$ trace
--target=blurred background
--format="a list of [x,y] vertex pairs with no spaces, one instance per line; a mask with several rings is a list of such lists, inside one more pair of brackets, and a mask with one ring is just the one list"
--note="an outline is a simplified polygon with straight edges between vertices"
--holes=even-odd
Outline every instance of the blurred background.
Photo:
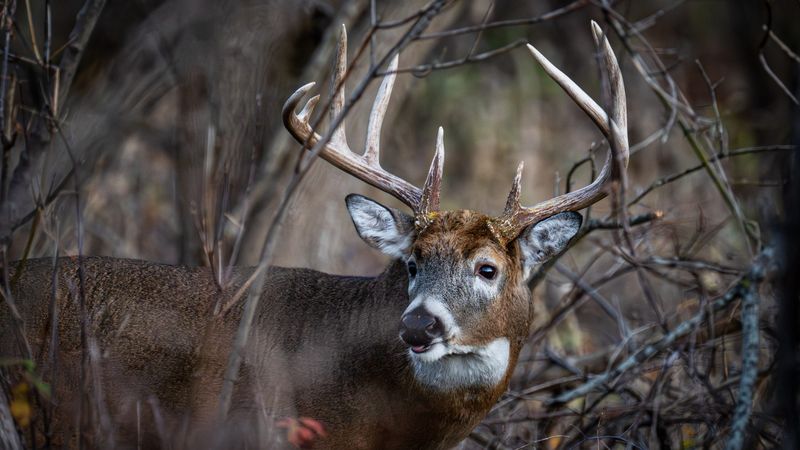
[[[538,66],[523,45],[529,41],[603,105],[603,96],[589,20],[600,22],[620,59],[627,91],[632,156],[621,201],[626,217],[643,219],[622,232],[610,200],[591,208],[596,227],[536,282],[537,324],[511,390],[465,448],[500,445],[540,447],[649,444],[655,448],[715,446],[726,436],[741,365],[741,325],[737,308],[727,309],[660,350],[659,356],[610,382],[603,396],[575,398],[563,410],[544,401],[621,361],[638,346],[662,337],[721,297],[749,271],[764,247],[787,244],[788,187],[798,130],[799,2],[788,0],[734,2],[721,0],[519,1],[214,0],[51,1],[4,1],[2,84],[3,165],[1,222],[4,260],[82,253],[214,267],[257,264],[278,207],[286,200],[288,208],[278,226],[271,262],[340,274],[376,275],[388,260],[360,241],[344,208],[344,196],[355,191],[400,209],[398,202],[321,161],[315,162],[295,193],[285,194],[302,151],[281,124],[281,105],[297,87],[314,80],[325,104],[337,32],[346,23],[353,68],[346,83],[349,90],[367,80],[367,90],[347,111],[347,135],[354,151],[363,150],[367,118],[382,69],[374,64],[400,49],[399,73],[383,128],[381,164],[390,172],[421,186],[433,153],[437,126],[444,126],[446,154],[442,208],[501,213],[518,161],[525,161],[522,201],[530,204],[587,184],[592,176],[588,156],[601,166],[608,146],[589,119]],[[777,287],[761,288],[759,373],[747,448],[780,446],[782,421],[779,383],[764,371],[780,365],[776,356],[781,334]]]

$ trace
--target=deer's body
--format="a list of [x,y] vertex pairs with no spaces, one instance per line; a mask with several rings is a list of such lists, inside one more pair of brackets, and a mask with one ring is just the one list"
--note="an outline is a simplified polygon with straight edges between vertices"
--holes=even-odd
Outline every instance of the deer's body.
[[[162,444],[189,422],[207,424],[190,447],[246,448],[275,446],[258,430],[271,427],[281,417],[309,417],[322,424],[326,434],[308,425],[303,431],[317,440],[315,448],[356,449],[438,449],[451,447],[464,438],[485,415],[507,387],[533,315],[528,281],[536,268],[565,250],[582,225],[578,211],[605,197],[607,182],[627,165],[628,151],[624,87],[615,57],[597,24],[592,25],[605,64],[614,103],[610,115],[531,46],[531,54],[589,115],[611,143],[612,154],[592,184],[528,208],[520,205],[521,164],[502,215],[497,218],[466,210],[439,211],[439,195],[444,157],[443,132],[440,128],[433,162],[422,190],[385,171],[378,162],[379,135],[398,60],[394,58],[381,85],[370,116],[364,155],[355,154],[348,148],[341,122],[345,102],[346,34],[342,32],[334,75],[331,115],[339,124],[325,140],[312,129],[311,118],[318,97],[312,97],[298,114],[295,109],[314,84],[303,86],[284,104],[283,117],[286,127],[303,146],[319,147],[319,157],[399,199],[414,211],[413,217],[357,195],[347,196],[347,209],[362,240],[394,258],[383,274],[374,278],[339,277],[303,269],[271,269],[264,284],[227,419],[220,423],[217,413],[223,376],[242,313],[241,300],[218,318],[211,317],[238,292],[253,269],[235,269],[231,284],[220,290],[208,269],[176,267],[107,258],[88,258],[82,262],[85,272],[83,296],[75,259],[60,259],[55,292],[50,259],[27,262],[12,289],[38,362],[49,362],[50,321],[59,323],[55,372],[45,364],[45,373],[55,380],[61,425],[68,430],[74,421],[82,368],[94,399],[106,399],[110,417],[121,425],[117,443],[132,443],[157,430]],[[87,313],[86,342],[81,342],[79,301],[84,298]],[[11,351],[10,326],[3,325],[3,355]],[[155,416],[142,427],[142,405]],[[50,308],[53,291],[57,302],[57,321]]]
[[[444,391],[419,383],[411,371],[407,347],[398,337],[396,325],[386,320],[401,317],[408,304],[406,262],[394,261],[380,276],[369,278],[335,276],[304,269],[271,268],[266,281],[235,399],[231,415],[248,423],[259,419],[247,415],[265,408],[275,417],[283,413],[311,417],[323,424],[329,436],[322,442],[325,448],[448,448],[462,439],[478,424],[505,389],[527,329],[529,313],[518,317],[519,326],[507,330],[511,351],[497,383],[466,385]],[[191,268],[112,258],[90,257],[82,259],[85,276],[85,299],[89,336],[99,347],[104,396],[112,417],[124,430],[115,444],[129,443],[141,438],[132,427],[136,404],[150,408],[156,398],[163,420],[171,427],[178,427],[183,419],[212,420],[219,401],[219,389],[242,308],[234,306],[219,322],[212,319],[213,306],[230,298],[254,269],[235,269],[231,286],[220,292],[208,268]],[[74,412],[80,385],[80,332],[78,259],[59,258],[56,293],[59,329],[56,384],[61,426],[74,432]],[[27,260],[13,291],[37,359],[47,368],[50,341],[52,259]],[[143,427],[146,440],[158,443],[154,422]],[[13,343],[10,322],[3,322],[3,343]],[[520,290],[513,300],[529,306],[529,292]],[[476,245],[471,239],[460,244]]]

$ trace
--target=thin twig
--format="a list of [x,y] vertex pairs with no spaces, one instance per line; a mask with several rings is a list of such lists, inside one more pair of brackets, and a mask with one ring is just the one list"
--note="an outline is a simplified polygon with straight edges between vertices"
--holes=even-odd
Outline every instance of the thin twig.
[[[775,145],[769,146],[741,148],[736,150],[728,151],[726,154],[721,152],[715,155],[709,162],[714,162],[729,158],[738,156],[765,152],[784,151],[792,151],[797,148],[792,145]],[[651,192],[657,188],[675,181],[685,176],[703,169],[705,166],[700,164],[682,171],[659,179],[653,182],[633,199],[628,203],[628,207],[634,205]]]
[[476,25],[438,32],[420,35],[417,40],[435,39],[464,34],[476,33],[495,28],[518,26],[531,25],[551,20],[575,11],[584,7],[589,3],[587,0],[577,0],[565,6],[541,15],[523,19],[518,19],[499,21]]
[[762,27],[764,34],[758,47],[758,59],[765,71],[784,93],[787,96],[792,100],[795,105],[800,105],[800,101],[798,99],[772,69],[764,55],[764,50],[772,33],[772,22],[773,16],[772,11],[772,7],[769,1],[764,1],[763,3],[767,15],[766,22]]
[[600,293],[561,263],[557,262],[555,266],[559,273],[565,276],[576,286],[580,289],[600,306],[603,311],[616,322],[620,330],[622,330],[625,337],[629,335],[630,329],[625,319],[619,310],[611,305],[609,301],[604,298]]
[[795,62],[800,63],[800,56],[796,53],[782,40],[771,30],[767,30],[766,24],[765,26],[764,24],[763,29],[769,32],[769,36],[787,55],[791,59],[795,60]]
[[800,105],[800,101],[774,72],[764,56],[763,52],[760,52],[758,58],[761,64],[765,71],[787,97],[789,97],[795,105]]
[[[526,44],[527,39],[520,39],[513,42],[492,50],[476,54],[468,54],[466,57],[448,61],[436,63],[430,63],[418,65],[413,67],[400,68],[390,73],[412,73],[416,76],[420,77],[425,76],[434,71],[449,69],[469,64],[481,62],[488,60],[492,58],[511,51]],[[391,72],[380,72],[379,75],[387,75]]]
[[75,25],[68,39],[69,44],[63,51],[59,66],[60,86],[60,90],[57,94],[58,98],[58,103],[63,104],[67,97],[79,64],[83,56],[87,44],[92,34],[98,19],[105,5],[106,0],[87,0],[77,15]]
[[[624,226],[618,222],[620,221],[601,219],[596,219],[592,218],[588,222],[585,233],[601,229],[607,230],[612,229],[620,229]],[[643,224],[663,218],[664,214],[662,211],[655,211],[631,217],[628,220],[629,227]]]
[[[6,118],[6,98],[8,78],[8,66],[12,37],[13,39],[13,19],[16,8],[16,1],[12,0],[4,5],[2,16],[0,20],[2,20],[2,28],[4,31],[4,37],[2,67],[0,71],[0,127],[5,128]],[[2,136],[3,143],[5,146],[5,131]],[[4,184],[7,180],[3,179],[2,181]]]
[[35,28],[33,24],[33,21],[30,4],[30,0],[25,0],[26,14],[30,37],[31,41],[31,48],[33,52],[37,62],[40,66],[44,66],[44,62],[39,52],[36,36]]

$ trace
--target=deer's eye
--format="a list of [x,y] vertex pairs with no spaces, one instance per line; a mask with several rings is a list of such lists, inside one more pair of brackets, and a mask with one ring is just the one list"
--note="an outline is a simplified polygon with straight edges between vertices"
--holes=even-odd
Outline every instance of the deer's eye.
[[410,277],[415,277],[417,273],[417,266],[415,262],[410,260],[407,264],[408,272]]
[[497,269],[493,266],[488,264],[481,264],[477,269],[477,274],[486,279],[490,280],[494,279],[497,273]]

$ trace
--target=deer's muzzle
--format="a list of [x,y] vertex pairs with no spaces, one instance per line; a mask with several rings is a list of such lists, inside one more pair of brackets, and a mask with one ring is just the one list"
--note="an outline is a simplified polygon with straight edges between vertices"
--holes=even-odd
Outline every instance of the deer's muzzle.
[[433,343],[444,336],[444,327],[441,320],[432,314],[422,306],[420,306],[404,314],[401,320],[400,329],[400,337],[411,349],[414,353],[422,353],[428,350]]

